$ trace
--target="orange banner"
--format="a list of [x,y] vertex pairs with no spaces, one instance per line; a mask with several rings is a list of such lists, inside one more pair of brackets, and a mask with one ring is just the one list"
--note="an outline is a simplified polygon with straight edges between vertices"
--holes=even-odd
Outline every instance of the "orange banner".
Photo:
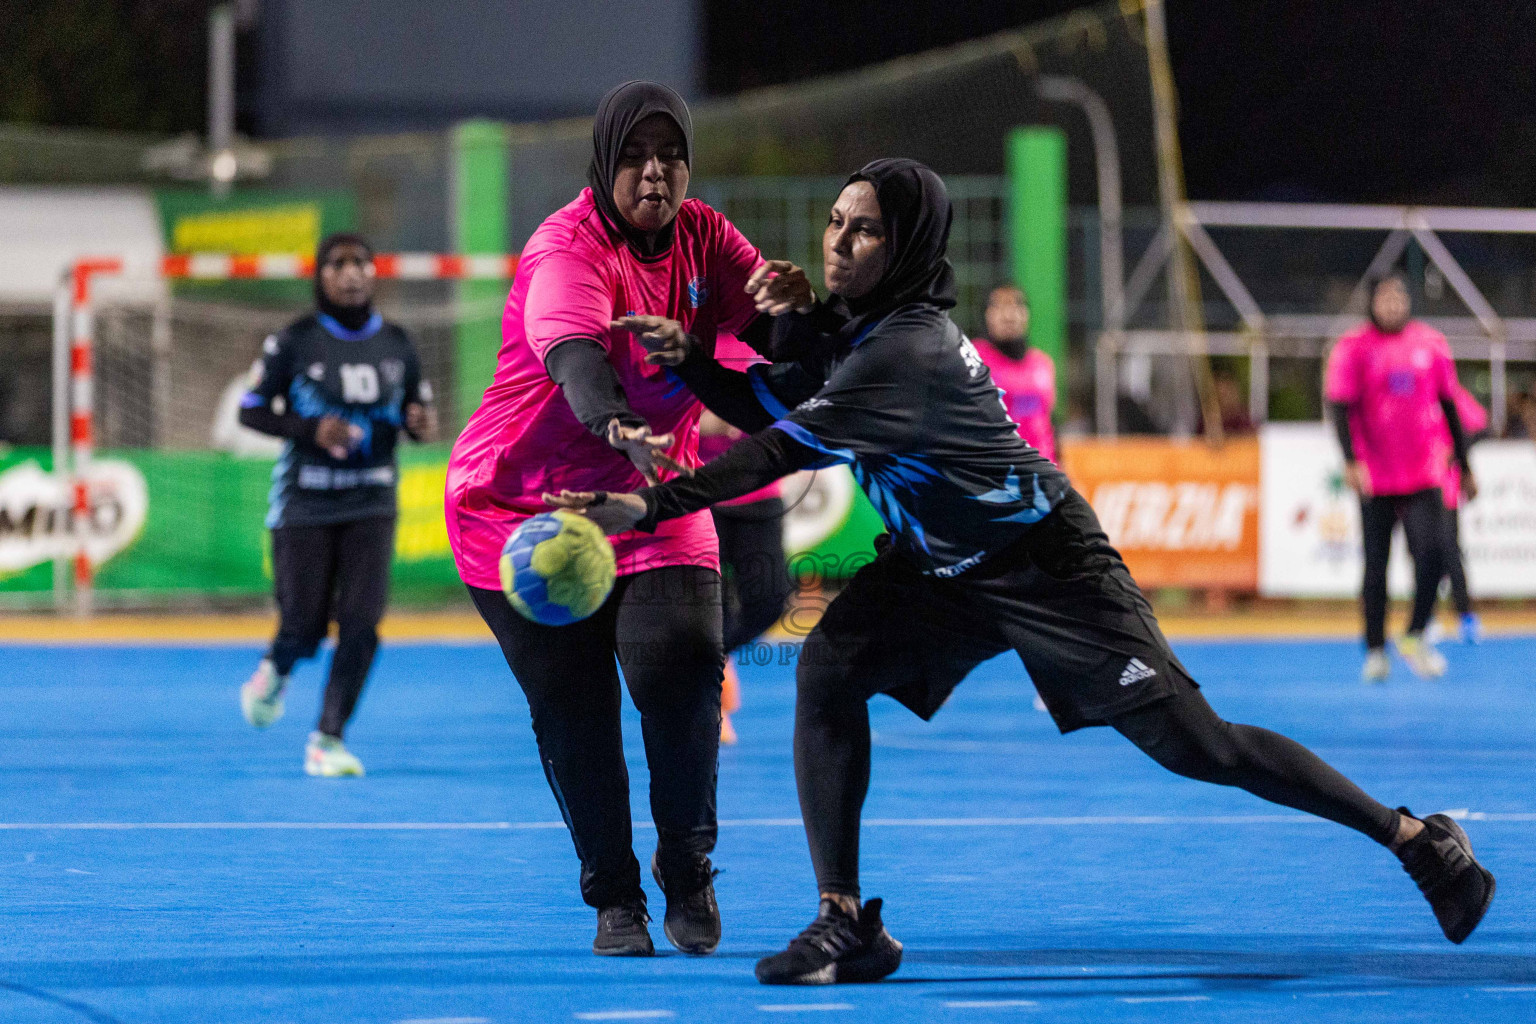
[[1217,450],[1198,440],[1179,442],[1155,437],[1111,440],[1079,439],[1064,441],[1061,463],[1077,490],[1091,502],[1112,543],[1120,550],[1136,580],[1144,587],[1174,586],[1253,591],[1258,587],[1259,444],[1256,438],[1233,439]]

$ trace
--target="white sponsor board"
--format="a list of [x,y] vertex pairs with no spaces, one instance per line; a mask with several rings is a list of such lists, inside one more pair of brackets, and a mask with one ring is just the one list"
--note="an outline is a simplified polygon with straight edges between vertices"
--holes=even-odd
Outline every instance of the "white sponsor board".
[[[27,460],[0,473],[0,573],[15,573],[56,558],[72,556],[77,548],[73,532],[73,495],[67,479],[44,471],[35,460]],[[145,523],[148,501],[146,481],[138,468],[125,461],[105,459],[93,462],[89,476],[91,513],[85,532],[86,551],[93,563],[100,564],[126,548],[136,538]]]
[[[1267,424],[1261,432],[1259,592],[1268,596],[1351,597],[1359,594],[1363,569],[1358,497],[1342,483],[1342,459],[1335,433],[1324,423]],[[1536,446],[1529,442],[1489,441],[1473,446],[1472,463],[1482,494],[1462,510],[1461,537],[1472,596],[1536,596]],[[1412,590],[1411,564],[1400,528],[1394,538],[1389,573],[1389,590],[1396,596],[1407,596]]]

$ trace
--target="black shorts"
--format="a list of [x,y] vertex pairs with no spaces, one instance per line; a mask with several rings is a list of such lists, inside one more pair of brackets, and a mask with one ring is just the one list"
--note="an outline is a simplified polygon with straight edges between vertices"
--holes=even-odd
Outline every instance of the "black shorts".
[[1163,636],[1148,603],[1104,533],[1087,501],[1073,491],[1020,541],[959,576],[947,579],[924,574],[888,547],[854,576],[806,640],[800,672],[828,672],[845,677],[838,684],[891,695],[924,719],[931,718],[972,668],[1008,650],[1016,651],[1062,733],[1105,723],[1112,717],[1172,696],[1181,683],[1196,685]]

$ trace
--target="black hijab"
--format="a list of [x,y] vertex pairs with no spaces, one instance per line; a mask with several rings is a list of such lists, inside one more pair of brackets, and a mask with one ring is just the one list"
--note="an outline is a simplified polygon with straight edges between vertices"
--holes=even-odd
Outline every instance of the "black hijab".
[[361,247],[371,260],[374,254],[372,247],[361,235],[339,231],[328,236],[320,242],[315,255],[313,285],[315,300],[319,311],[332,317],[349,331],[358,331],[366,325],[373,313],[371,301],[355,307],[342,306],[332,302],[325,293],[321,278],[321,270],[335,249],[343,245],[355,245]]
[[903,157],[872,160],[849,178],[845,185],[868,180],[875,189],[891,257],[884,274],[872,292],[856,300],[844,300],[854,317],[865,323],[903,305],[920,302],[947,309],[957,304],[954,270],[945,255],[953,214],[945,186],[939,176],[923,164]]
[[673,236],[673,223],[669,224],[651,239],[626,221],[612,199],[613,186],[622,148],[629,133],[641,120],[655,113],[665,113],[679,126],[684,138],[684,161],[691,168],[693,137],[691,118],[686,102],[675,91],[661,84],[644,81],[630,81],[611,89],[600,101],[593,123],[593,156],[588,175],[596,206],[606,223],[621,234],[635,251],[643,256],[652,256],[669,249]]

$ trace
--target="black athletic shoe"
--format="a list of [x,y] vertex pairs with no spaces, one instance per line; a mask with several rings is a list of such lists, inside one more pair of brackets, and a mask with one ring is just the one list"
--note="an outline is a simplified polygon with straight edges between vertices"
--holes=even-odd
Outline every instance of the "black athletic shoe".
[[660,868],[659,854],[653,854],[651,865],[653,877],[666,896],[666,910],[664,918],[664,933],[673,946],[682,952],[694,955],[704,955],[714,952],[721,940],[721,921],[712,882],[716,874],[707,855],[695,855],[683,870],[671,871],[665,878]]
[[604,908],[598,911],[598,928],[593,944],[593,953],[603,956],[654,956],[654,947],[646,925],[650,920],[644,903],[639,900]]
[[809,985],[869,982],[880,980],[898,969],[904,948],[884,927],[880,916],[882,900],[872,899],[864,904],[856,921],[832,900],[822,900],[817,918],[790,943],[786,951],[760,960],[755,967],[756,978],[763,984],[786,984]]
[[[1443,814],[1434,814],[1422,819],[1425,829],[1397,852],[1403,867],[1425,895],[1446,937],[1454,943],[1461,944],[1479,924],[1492,901],[1496,886],[1494,876],[1474,859],[1472,847],[1464,831],[1454,820]],[[1412,816],[1406,808],[1399,808],[1399,813]]]

